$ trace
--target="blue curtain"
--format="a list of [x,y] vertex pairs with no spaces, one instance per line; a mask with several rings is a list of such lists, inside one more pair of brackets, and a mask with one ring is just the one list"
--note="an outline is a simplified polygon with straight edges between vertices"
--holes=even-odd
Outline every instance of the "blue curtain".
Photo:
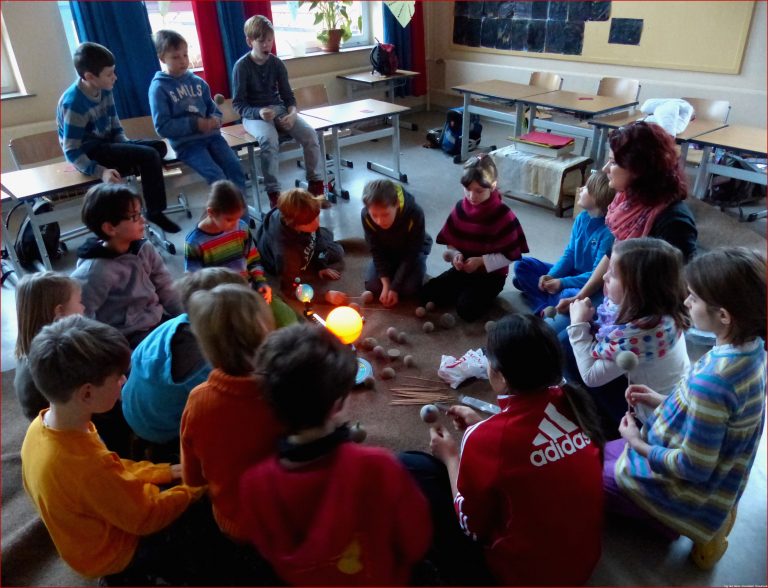
[[108,48],[115,56],[118,80],[114,88],[114,95],[118,114],[122,119],[150,115],[148,96],[148,89],[154,75],[160,68],[152,40],[152,33],[147,13],[143,2],[97,2],[72,0],[70,3],[75,24],[80,39],[101,44]]
[[[382,6],[382,12],[383,16],[384,42],[394,44],[396,53],[398,60],[398,69],[413,70],[412,56],[411,23],[403,28],[387,6]],[[398,86],[395,91],[396,97],[402,97],[412,95],[412,82],[408,80],[403,84]]]
[[232,81],[232,74],[235,62],[242,56],[249,51],[243,30],[243,26],[246,19],[243,1],[216,1],[224,55],[230,83],[230,87],[234,88]]

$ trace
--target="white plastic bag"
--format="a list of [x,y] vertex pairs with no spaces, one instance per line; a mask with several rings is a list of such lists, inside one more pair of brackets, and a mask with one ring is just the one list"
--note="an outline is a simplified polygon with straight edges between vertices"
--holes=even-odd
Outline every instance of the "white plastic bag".
[[438,371],[438,376],[455,389],[465,380],[472,377],[487,379],[487,360],[481,348],[476,350],[470,350],[458,359],[451,356],[442,355],[441,362]]
[[646,117],[644,121],[658,124],[664,128],[667,133],[674,137],[685,129],[688,125],[694,113],[693,105],[681,99],[648,99],[643,104],[640,110],[650,116]]

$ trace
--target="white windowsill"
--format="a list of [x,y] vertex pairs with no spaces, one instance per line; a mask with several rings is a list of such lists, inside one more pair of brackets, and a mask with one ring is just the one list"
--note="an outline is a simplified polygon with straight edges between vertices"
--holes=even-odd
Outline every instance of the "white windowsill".
[[[281,60],[286,61],[298,59],[309,59],[328,56],[336,55],[336,52],[325,52],[318,49],[310,50],[304,55],[293,55],[291,52],[283,55],[277,55]],[[358,46],[346,48],[341,48],[338,53],[344,54],[358,52],[370,52],[374,45],[361,45],[363,46]]]
[[23,98],[27,98],[37,96],[33,93],[17,92],[8,92],[0,96],[0,100],[7,100]]

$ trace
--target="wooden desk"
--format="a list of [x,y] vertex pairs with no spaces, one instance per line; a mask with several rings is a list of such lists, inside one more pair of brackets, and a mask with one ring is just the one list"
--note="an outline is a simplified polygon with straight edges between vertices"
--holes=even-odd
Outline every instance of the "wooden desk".
[[[310,109],[303,112],[304,115],[320,120],[321,127],[316,130],[331,129],[332,133],[336,182],[336,190],[344,198],[349,198],[348,192],[343,190],[340,166],[341,156],[340,147],[365,141],[392,136],[392,151],[393,167],[390,168],[371,161],[367,162],[367,168],[392,178],[398,181],[407,183],[407,175],[402,173],[400,169],[400,146],[399,117],[401,113],[410,111],[410,108],[372,99],[366,99],[353,102]],[[339,128],[352,124],[382,117],[389,117],[393,120],[391,125],[382,129],[354,135],[340,139],[338,135]]]
[[[393,75],[386,76],[370,71],[364,71],[353,73],[337,75],[337,78],[345,80],[346,84],[346,92],[347,98],[352,99],[351,86],[356,84],[360,85],[364,85],[372,88],[378,85],[385,84],[388,86],[388,96],[391,103],[395,103],[395,89],[399,81],[403,83],[408,79],[420,75],[419,72],[399,69]],[[408,123],[404,121],[400,121],[400,126],[414,131],[418,130],[418,126],[414,123]]]
[[[626,110],[637,104],[637,100],[629,100],[625,98],[602,96],[560,90],[523,98],[519,101],[530,107],[531,119],[529,125],[530,130],[535,127],[535,116],[537,107],[545,107],[565,113],[569,113],[581,118],[588,118],[611,114],[619,111]],[[591,130],[552,121],[541,121],[538,126],[548,129],[565,133],[571,136],[578,136],[591,139],[592,143],[590,157],[593,161],[597,161],[598,146],[602,132],[595,126]],[[515,136],[519,136],[521,130],[516,126]]]
[[[490,80],[456,86],[451,89],[463,94],[463,108],[461,149],[460,154],[454,157],[454,163],[464,162],[468,156],[468,139],[471,113],[506,122],[515,125],[515,135],[519,136],[519,126],[516,121],[523,120],[524,114],[524,104],[518,101],[533,95],[549,93],[546,89],[534,86],[499,80]],[[510,105],[516,103],[516,114],[512,114],[490,108],[478,106],[471,103],[472,96],[476,96],[502,102]]]
[[[768,152],[768,141],[765,128],[759,128],[741,125],[730,125],[695,137],[695,142],[705,148],[694,186],[693,193],[697,198],[702,198],[711,175],[717,175],[750,181],[765,186],[766,182],[766,174],[719,165],[710,161],[713,148],[722,148],[728,151],[745,152],[764,158]],[[753,220],[767,216],[764,210],[763,212],[748,216],[748,220]]]

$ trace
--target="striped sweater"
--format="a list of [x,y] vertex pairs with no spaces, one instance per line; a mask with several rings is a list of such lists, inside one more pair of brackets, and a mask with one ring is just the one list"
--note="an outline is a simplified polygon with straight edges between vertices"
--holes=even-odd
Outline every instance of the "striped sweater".
[[186,236],[185,243],[185,271],[193,272],[206,267],[222,267],[230,269],[239,273],[254,283],[267,282],[259,253],[255,245],[250,229],[244,221],[240,220],[238,226],[235,230],[213,234],[207,233],[197,227]]
[[765,417],[766,383],[766,357],[763,340],[759,339],[740,346],[724,345],[714,347],[695,364],[687,379],[682,380],[676,391],[666,398],[656,410],[644,429],[643,437],[652,448],[647,460],[628,446],[617,462],[615,473],[618,484],[637,504],[667,525],[697,542],[708,542],[722,525],[728,512],[736,505],[745,487],[756,453]]
[[86,152],[96,144],[126,142],[127,138],[118,118],[112,90],[101,90],[98,98],[92,98],[85,94],[78,80],[62,94],[57,106],[57,124],[59,141],[67,161],[71,163],[82,173],[92,176],[101,176],[106,168],[87,156]]

